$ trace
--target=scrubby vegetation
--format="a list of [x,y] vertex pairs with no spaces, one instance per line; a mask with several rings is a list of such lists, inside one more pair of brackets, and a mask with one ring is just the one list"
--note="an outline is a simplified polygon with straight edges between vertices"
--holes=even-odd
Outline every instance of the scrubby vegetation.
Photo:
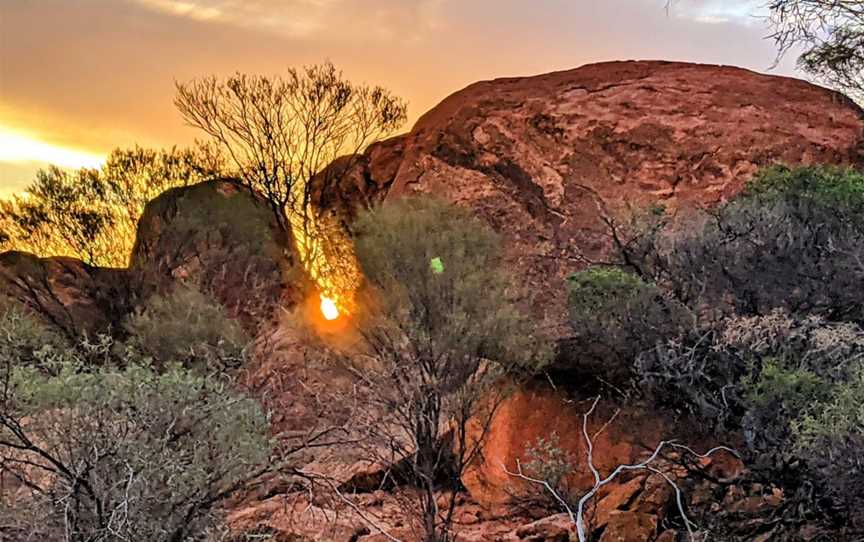
[[635,274],[616,267],[592,267],[569,276],[569,311],[573,334],[567,347],[582,372],[613,382],[626,381],[631,375],[632,361],[636,355],[654,346],[659,341],[677,335],[688,326],[689,314],[681,304],[667,296],[656,286],[645,282]]
[[211,374],[224,374],[241,366],[247,357],[246,350],[252,340],[238,322],[229,318],[223,307],[196,289],[182,284],[169,294],[155,294],[128,318],[124,328],[131,337],[131,342],[152,358],[158,367],[175,362]]
[[852,170],[818,167],[790,168],[776,167],[761,172],[740,196],[717,208],[674,218],[659,216],[654,223],[635,232],[619,245],[626,261],[633,262],[645,279],[657,284],[694,310],[710,311],[717,315],[729,314],[750,315],[766,314],[775,308],[783,308],[793,314],[817,314],[831,320],[861,321],[864,304],[864,291],[857,287],[864,277],[864,175]]
[[[671,217],[656,213],[654,221],[634,220],[614,231],[622,267],[640,275],[650,286],[624,271],[591,270],[578,274],[570,300],[577,337],[590,327],[592,310],[602,308],[595,333],[609,341],[622,336],[622,318],[606,316],[629,313],[637,292],[653,292],[648,299],[664,299],[686,308],[694,318],[694,326],[639,332],[649,341],[626,340],[635,349],[622,354],[631,360],[635,389],[659,405],[696,420],[710,431],[743,434],[745,459],[758,481],[782,488],[789,499],[775,520],[782,526],[809,519],[849,536],[864,531],[864,518],[860,510],[864,472],[858,460],[864,451],[862,372],[864,285],[864,176],[855,171],[828,167],[775,168],[762,171],[740,196],[718,208]],[[637,306],[640,321],[654,317],[655,304]]]
[[[713,209],[669,214],[656,207],[623,224],[612,223],[618,259],[571,275],[567,292],[572,333],[553,369],[595,379],[698,428],[736,440],[752,481],[783,491],[770,531],[783,537],[806,521],[848,538],[864,533],[860,503],[864,497],[864,311],[864,175],[851,170],[817,167],[777,168],[762,171],[738,197]],[[246,362],[251,336],[237,316],[258,317],[253,305],[225,308],[199,289],[183,285],[150,290],[112,335],[74,336],[53,329],[11,301],[0,310],[0,448],[2,487],[0,534],[14,539],[115,540],[198,540],[220,529],[219,506],[248,482],[287,464],[278,450],[329,446],[333,427],[305,434],[293,448],[269,436],[269,419],[257,402],[238,392],[233,377]],[[554,350],[527,309],[527,296],[502,263],[501,238],[464,210],[433,199],[407,198],[362,213],[353,224],[356,254],[365,278],[350,345],[331,349],[357,379],[350,428],[338,427],[339,434],[386,470],[390,481],[412,488],[402,503],[414,533],[428,542],[451,541],[457,532],[454,516],[465,470],[482,453],[491,420],[511,383],[550,369]],[[564,509],[578,517],[609,479],[582,493],[569,486],[580,461],[594,461],[586,431],[587,457],[574,457],[553,434],[529,444],[516,474],[538,491],[518,495],[528,506]],[[220,199],[210,220],[238,224],[237,251],[218,254],[217,274],[235,257],[249,263],[268,261],[272,231],[268,215],[236,213],[235,202]],[[650,461],[691,463],[705,457],[675,443],[660,441]],[[204,230],[190,213],[177,222],[180,237]],[[736,537],[720,519],[704,521],[714,535]],[[96,174],[82,190],[102,190]],[[205,292],[218,279],[202,273]],[[653,472],[655,462],[626,466]],[[580,523],[580,536],[587,540],[591,530]],[[685,505],[677,501],[678,516],[685,517]]]
[[0,201],[0,249],[25,251],[40,256],[66,256],[78,258],[89,264],[110,267],[126,267],[135,239],[137,223],[146,203],[171,187],[185,186],[224,172],[225,168],[221,157],[214,147],[202,145],[193,149],[154,150],[137,147],[130,149],[114,149],[99,170],[83,169],[72,173],[53,167],[39,172],[36,178],[25,190],[24,194]]
[[[362,215],[357,222],[357,254],[370,287],[365,304],[370,311],[357,317],[363,343],[352,358],[353,369],[368,389],[366,404],[360,407],[362,416],[367,417],[371,440],[387,451],[375,459],[391,466],[400,478],[415,482],[420,493],[409,509],[418,524],[419,537],[428,542],[453,541],[453,516],[461,477],[471,461],[482,452],[485,433],[504,392],[500,383],[504,374],[535,371],[547,364],[550,352],[527,315],[519,310],[513,290],[515,281],[500,266],[501,248],[498,236],[463,210],[434,200],[406,199]],[[443,490],[452,491],[441,506],[438,495]]]
[[[218,519],[217,508],[228,497],[270,466],[272,445],[267,418],[258,403],[229,388],[223,380],[182,367],[193,355],[209,363],[214,340],[235,329],[210,308],[206,328],[172,318],[159,324],[184,324],[158,352],[160,364],[158,370],[145,349],[156,346],[152,319],[173,302],[153,301],[130,325],[133,339],[125,344],[105,335],[73,344],[65,341],[23,310],[9,305],[0,316],[0,486],[0,537],[11,540],[149,540],[178,541],[198,539]],[[187,293],[179,301],[194,301],[194,308],[208,307],[196,295]]]

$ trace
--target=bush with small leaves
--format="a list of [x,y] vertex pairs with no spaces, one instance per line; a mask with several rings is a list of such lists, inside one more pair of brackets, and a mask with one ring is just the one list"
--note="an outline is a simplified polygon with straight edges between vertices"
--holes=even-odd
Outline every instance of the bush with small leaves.
[[224,373],[242,365],[246,358],[246,351],[251,339],[236,320],[229,319],[222,305],[190,286],[180,286],[166,295],[154,295],[128,318],[124,328],[130,335],[130,342],[139,347],[159,365],[175,362],[211,373]]
[[0,303],[0,366],[31,367],[37,367],[43,370],[52,371],[57,359],[65,353],[70,347],[66,339],[43,324],[23,307],[13,301]]
[[[540,437],[526,447],[524,461],[520,463],[524,474],[530,478],[548,483],[555,493],[569,503],[574,503],[576,499],[570,480],[576,468],[576,460],[571,453],[561,447],[560,437],[554,432],[547,437]],[[533,484],[522,484],[511,491],[514,503],[523,505],[533,514],[539,509],[565,511],[558,500],[544,487]]]
[[124,368],[102,367],[94,369],[85,367],[73,355],[65,358],[55,374],[47,374],[33,367],[13,367],[4,373],[2,388],[5,392],[0,413],[0,476],[6,483],[0,487],[0,505],[3,509],[0,538],[62,540],[69,542],[100,540],[146,540],[172,542],[192,540],[216,519],[216,510],[225,498],[267,467],[272,444],[267,419],[256,402],[225,388],[223,384],[172,364],[159,374],[136,358],[131,349]]
[[615,267],[592,267],[569,276],[569,311],[573,337],[567,342],[565,356],[572,361],[576,369],[610,380],[619,382],[630,377],[633,360],[641,352],[651,348],[659,341],[676,336],[686,328],[688,317],[684,307],[666,297],[656,286],[644,282],[636,275]]
[[860,365],[850,380],[834,386],[807,408],[802,409],[803,414],[794,421],[792,428],[795,454],[805,460],[823,492],[838,508],[834,512],[847,522],[864,531],[864,512],[860,508],[860,503],[864,501],[864,467],[861,462],[864,451],[864,365]]

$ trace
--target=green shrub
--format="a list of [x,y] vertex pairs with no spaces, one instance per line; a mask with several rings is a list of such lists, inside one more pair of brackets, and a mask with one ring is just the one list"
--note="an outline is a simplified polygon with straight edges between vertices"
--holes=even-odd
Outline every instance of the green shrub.
[[793,438],[796,456],[804,459],[822,491],[838,509],[834,511],[844,520],[864,532],[864,512],[860,508],[860,503],[864,501],[864,468],[860,462],[864,452],[864,367],[859,364],[859,368],[850,380],[834,386],[824,397],[802,410],[803,414],[796,419],[793,425]]
[[574,336],[568,341],[566,356],[573,361],[577,369],[609,380],[620,381],[630,377],[633,359],[641,352],[654,346],[658,341],[676,336],[686,327],[687,314],[682,306],[666,298],[656,286],[644,282],[637,276],[615,267],[593,267],[569,276],[569,314]]
[[229,318],[222,306],[196,289],[181,285],[168,295],[154,295],[128,318],[124,328],[130,335],[130,342],[139,347],[160,365],[176,362],[212,373],[221,373],[240,366],[246,358],[246,350],[251,340],[238,322]]
[[[562,448],[558,434],[554,432],[546,438],[540,437],[526,447],[524,461],[522,465],[523,471],[528,477],[546,482],[560,497],[570,504],[575,503],[576,499],[575,488],[571,486],[570,479],[577,467],[576,460],[572,454]],[[523,504],[531,508],[539,507],[546,509],[565,511],[559,501],[544,487],[531,483],[515,491],[513,496],[514,502]]]
[[158,374],[132,355],[122,369],[107,367],[85,370],[74,357],[68,357],[53,376],[30,367],[14,367],[3,380],[7,394],[0,417],[0,477],[20,484],[17,493],[0,492],[4,520],[0,537],[34,536],[46,540],[129,540],[178,541],[190,540],[215,520],[215,510],[229,494],[266,465],[271,447],[267,420],[256,402],[224,388],[223,384],[174,365]]
[[794,168],[776,167],[761,171],[741,195],[717,208],[668,221],[658,228],[649,228],[629,233],[636,240],[621,245],[622,259],[693,308],[745,315],[766,315],[777,307],[799,315],[817,314],[832,320],[864,322],[864,264],[864,174],[853,170],[827,167]]
[[[360,300],[361,313],[355,315],[363,340],[351,361],[368,397],[357,416],[373,420],[367,423],[378,460],[392,469],[396,478],[415,481],[419,492],[406,512],[426,540],[451,540],[456,494],[467,465],[481,452],[485,433],[503,394],[501,373],[535,372],[546,365],[551,350],[540,337],[531,318],[521,308],[519,292],[502,264],[499,237],[466,211],[436,200],[403,199],[361,215],[356,224],[356,252],[368,284]],[[446,503],[440,506],[440,491],[448,491]]]
[[16,303],[12,301],[0,304],[0,366],[27,367],[36,367],[48,371],[57,370],[54,366],[59,356],[63,355],[70,347],[66,339],[41,322]]
[[[403,323],[408,330],[417,329],[417,336],[411,339],[425,341],[437,352],[450,352],[454,358],[476,359],[485,357],[509,368],[525,368],[535,371],[549,361],[549,346],[540,339],[532,319],[518,303],[525,301],[524,294],[503,264],[500,238],[489,227],[472,217],[468,211],[440,201],[424,198],[407,198],[360,216],[355,225],[357,235],[355,246],[359,262],[367,281],[377,292],[374,303],[378,314]],[[435,267],[440,264],[444,269],[439,273]]]

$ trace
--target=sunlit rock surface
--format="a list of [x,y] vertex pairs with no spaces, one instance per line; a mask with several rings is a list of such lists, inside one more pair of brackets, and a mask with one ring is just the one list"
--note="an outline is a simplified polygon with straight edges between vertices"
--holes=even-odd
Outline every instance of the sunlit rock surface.
[[562,324],[564,277],[590,260],[602,259],[611,245],[601,213],[619,212],[624,205],[641,206],[656,201],[672,207],[688,204],[710,204],[736,194],[759,167],[774,164],[864,164],[864,123],[861,109],[842,95],[800,80],[766,75],[732,67],[665,62],[610,62],[534,77],[501,79],[476,83],[450,96],[420,119],[409,134],[370,147],[351,177],[342,180],[338,190],[324,191],[322,204],[340,207],[351,201],[373,201],[417,193],[430,193],[468,207],[504,234],[512,263],[538,294],[537,309],[548,314],[553,323]]

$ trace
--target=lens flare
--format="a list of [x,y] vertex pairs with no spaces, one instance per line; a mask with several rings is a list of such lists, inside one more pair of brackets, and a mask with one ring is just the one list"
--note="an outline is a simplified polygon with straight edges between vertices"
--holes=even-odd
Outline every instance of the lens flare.
[[339,310],[334,300],[328,297],[323,294],[320,295],[321,302],[320,306],[322,314],[326,320],[331,321],[335,320],[340,316]]

